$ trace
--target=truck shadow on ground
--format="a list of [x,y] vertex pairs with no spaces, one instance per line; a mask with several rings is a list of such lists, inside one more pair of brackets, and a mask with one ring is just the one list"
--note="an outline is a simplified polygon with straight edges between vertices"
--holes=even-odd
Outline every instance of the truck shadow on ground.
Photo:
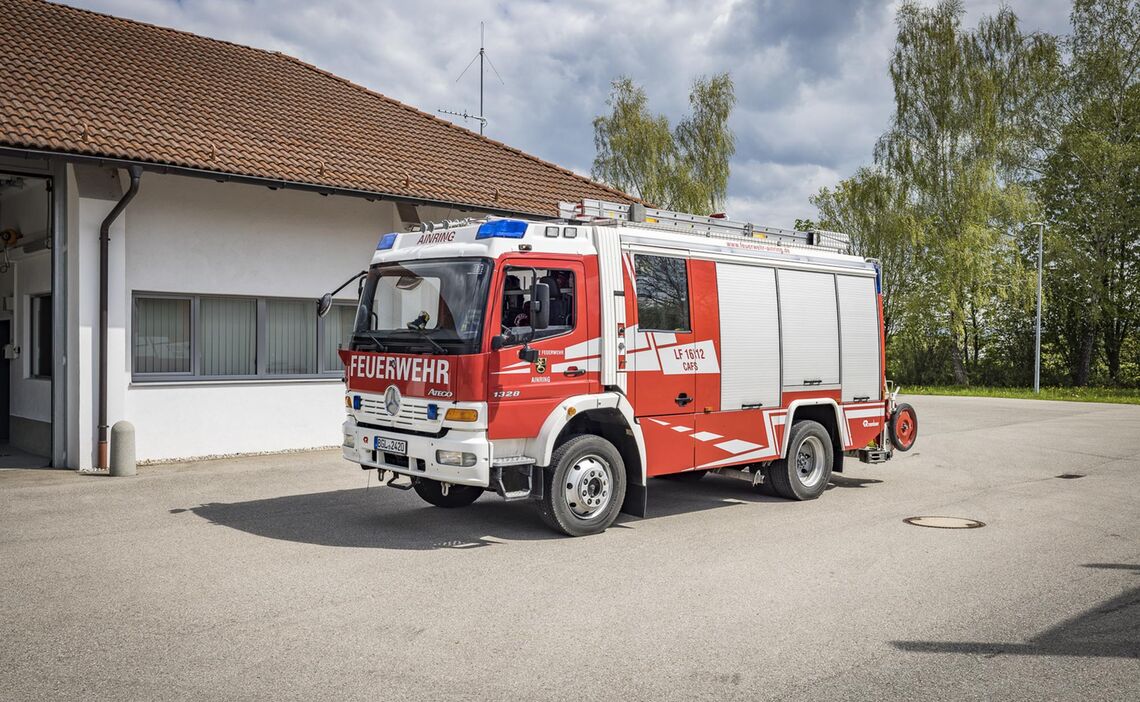
[[[1126,590],[1119,595],[1056,625],[1023,643],[976,642],[896,641],[891,644],[899,650],[926,653],[957,653],[981,655],[991,657],[998,655],[1101,657],[1140,659],[1140,586]],[[1140,564],[1085,564],[1086,568],[1134,571],[1136,575],[1140,575]]]
[[[188,511],[213,523],[261,537],[326,546],[415,550],[479,548],[507,541],[544,540],[566,538],[544,526],[532,502],[506,503],[490,493],[466,508],[443,509],[425,505],[414,492],[375,487],[295,495],[231,503],[208,503],[186,510],[171,510],[176,513]],[[657,479],[650,484],[649,513],[643,520],[622,513],[612,529],[633,528],[644,521],[707,510],[727,508],[752,503],[771,503],[772,508],[790,508],[793,503],[759,494],[745,482],[710,476],[696,485]]]

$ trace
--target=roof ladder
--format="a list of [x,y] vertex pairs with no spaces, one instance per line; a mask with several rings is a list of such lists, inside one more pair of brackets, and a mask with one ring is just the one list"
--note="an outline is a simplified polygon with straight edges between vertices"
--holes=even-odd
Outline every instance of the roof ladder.
[[646,207],[640,204],[630,204],[592,199],[584,199],[580,203],[560,202],[560,217],[564,219],[588,220],[611,220],[633,224],[651,225],[655,228],[668,229],[706,237],[759,239],[787,246],[818,247],[846,253],[850,247],[850,238],[845,234],[816,229],[800,231],[755,225],[751,223]]

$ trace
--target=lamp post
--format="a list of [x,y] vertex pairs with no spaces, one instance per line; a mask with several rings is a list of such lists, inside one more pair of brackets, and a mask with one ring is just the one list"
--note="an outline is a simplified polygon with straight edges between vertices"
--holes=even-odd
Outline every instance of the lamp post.
[[1028,226],[1037,226],[1039,230],[1037,260],[1037,298],[1036,321],[1035,365],[1034,382],[1034,393],[1039,394],[1040,388],[1041,344],[1042,310],[1042,284],[1043,236],[1044,222],[1031,222]]

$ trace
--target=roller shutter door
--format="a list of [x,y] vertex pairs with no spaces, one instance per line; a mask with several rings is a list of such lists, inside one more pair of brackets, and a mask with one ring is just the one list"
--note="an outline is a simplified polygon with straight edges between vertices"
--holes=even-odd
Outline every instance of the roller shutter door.
[[777,407],[780,403],[779,326],[774,269],[717,262],[717,280],[720,318],[721,354],[721,410],[736,410],[746,406]]
[[791,388],[804,386],[837,385],[840,379],[839,336],[835,281],[834,274],[789,270],[780,270],[778,274],[780,321],[782,333],[783,369],[783,386]]
[[880,339],[877,301],[873,278],[840,275],[836,277],[840,316],[842,377],[842,397],[845,402],[859,399],[881,399],[880,360]]

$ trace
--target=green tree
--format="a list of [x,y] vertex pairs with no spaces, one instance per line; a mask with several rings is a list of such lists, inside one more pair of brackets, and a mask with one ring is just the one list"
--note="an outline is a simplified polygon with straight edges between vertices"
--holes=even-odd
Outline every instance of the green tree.
[[1071,17],[1073,31],[1066,43],[1070,57],[1053,114],[1057,115],[1055,140],[1036,187],[1049,221],[1049,254],[1052,264],[1049,274],[1050,331],[1065,360],[1071,382],[1086,386],[1093,378],[1098,350],[1102,351],[1108,380],[1120,382],[1123,351],[1140,326],[1140,250],[1136,230],[1140,215],[1140,5],[1135,0],[1076,0]]
[[735,102],[734,87],[728,73],[711,77],[695,79],[690,96],[691,114],[672,129],[666,116],[650,113],[646,92],[626,76],[615,80],[607,103],[611,113],[595,117],[594,124],[596,154],[591,175],[659,207],[692,212],[713,212],[721,209],[727,192],[730,159],[735,152],[735,139],[727,123]]
[[862,168],[855,175],[842,181],[833,188],[824,188],[810,200],[820,213],[820,228],[845,232],[851,237],[853,253],[878,260],[884,272],[882,285],[884,326],[888,347],[900,327],[904,303],[920,299],[913,294],[922,282],[914,269],[919,233],[919,223],[907,200],[906,192],[898,181],[880,169]]
[[917,225],[919,251],[914,262],[925,287],[921,292],[933,332],[944,339],[955,383],[969,384],[968,362],[979,363],[987,320],[993,316],[993,303],[1013,281],[1002,276],[1002,263],[1012,259],[1011,229],[1031,215],[1031,199],[1013,180],[1024,168],[1033,140],[1032,120],[1024,119],[1044,99],[1042,85],[1056,63],[1056,46],[1050,36],[1021,33],[1016,17],[1007,7],[980,21],[977,31],[965,31],[960,24],[965,11],[961,0],[944,0],[929,8],[907,1],[897,13],[898,34],[889,67],[897,105],[890,127],[876,145],[876,161],[904,193]]

